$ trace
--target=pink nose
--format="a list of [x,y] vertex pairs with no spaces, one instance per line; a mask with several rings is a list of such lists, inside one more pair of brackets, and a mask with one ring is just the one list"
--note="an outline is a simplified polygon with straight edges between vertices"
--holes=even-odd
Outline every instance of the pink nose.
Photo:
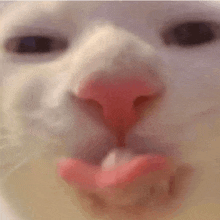
[[104,117],[107,124],[111,126],[117,133],[124,133],[137,122],[138,118],[134,106],[134,102],[138,97],[143,96],[150,96],[158,92],[158,86],[156,86],[145,79],[141,79],[141,77],[134,76],[125,78],[112,78],[108,79],[103,77],[91,77],[81,85],[78,91],[78,97],[86,99],[91,99],[96,101],[102,106],[103,110]]

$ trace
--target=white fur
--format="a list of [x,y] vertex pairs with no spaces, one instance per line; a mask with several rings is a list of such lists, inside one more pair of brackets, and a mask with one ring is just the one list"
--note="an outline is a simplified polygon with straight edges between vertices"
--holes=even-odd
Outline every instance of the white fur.
[[[138,152],[144,152],[146,145],[141,141],[146,139],[149,147],[156,148],[173,158],[178,167],[176,187],[179,191],[174,206],[182,200],[182,206],[170,214],[163,214],[173,209],[168,206],[164,209],[154,208],[152,213],[145,207],[132,207],[128,209],[109,205],[105,210],[94,198],[90,200],[86,194],[83,198],[86,205],[92,208],[92,213],[98,213],[100,219],[123,219],[202,220],[220,220],[220,119],[220,61],[220,31],[220,4],[216,2],[55,2],[37,3],[33,2],[21,3],[17,2],[2,11],[0,19],[0,54],[2,85],[0,92],[2,99],[0,135],[0,162],[1,198],[20,220],[55,219],[83,219],[92,218],[82,207],[78,200],[78,192],[67,186],[56,174],[56,159],[63,156],[75,156],[99,165],[104,156],[114,147],[115,138],[100,118],[100,109],[92,104],[88,105],[72,96],[78,94],[80,84],[95,71],[103,71],[103,78],[110,79],[114,77],[127,77],[122,69],[131,70],[135,65],[149,66],[165,86],[166,90],[164,97],[152,111],[146,110],[145,115],[131,130],[127,138],[130,148]],[[186,48],[175,45],[165,45],[162,33],[176,24],[188,21],[208,21],[216,23],[217,41],[195,47]],[[18,36],[35,34],[42,33],[46,35],[66,38],[70,43],[67,51],[39,56],[35,55],[27,56],[7,53],[4,46],[8,38]],[[0,220],[13,219],[5,210]],[[149,72],[145,71],[148,78],[152,77]],[[157,212],[163,213],[161,217]]]

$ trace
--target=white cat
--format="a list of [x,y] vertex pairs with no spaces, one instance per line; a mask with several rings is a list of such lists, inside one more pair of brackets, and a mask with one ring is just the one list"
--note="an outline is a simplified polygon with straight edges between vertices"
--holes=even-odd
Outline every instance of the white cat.
[[1,219],[38,220],[106,219],[121,220],[220,220],[220,60],[220,4],[215,2],[125,2],[17,2],[3,8],[0,19],[1,102],[0,175]]

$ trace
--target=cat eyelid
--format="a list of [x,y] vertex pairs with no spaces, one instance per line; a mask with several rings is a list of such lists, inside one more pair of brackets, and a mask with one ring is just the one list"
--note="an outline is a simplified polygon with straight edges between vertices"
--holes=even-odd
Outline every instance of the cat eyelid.
[[[207,45],[220,39],[220,23],[209,21],[202,19],[187,19],[184,21],[180,22],[173,22],[175,23],[169,25],[161,31],[161,36],[163,39],[166,45],[174,45],[183,47],[187,46],[189,48],[193,46],[199,46],[205,44]],[[190,34],[191,36],[191,40],[193,39],[194,43],[192,42],[188,44],[189,43],[184,43],[180,46],[174,32],[175,29],[180,31],[180,27],[182,30],[182,38],[184,34],[188,38]],[[183,27],[184,28],[190,27],[191,25],[191,30],[189,29],[185,29],[184,33],[183,31]],[[200,40],[201,42],[199,43],[199,35],[203,35],[203,36]],[[199,29],[197,28],[201,28],[199,34]],[[194,30],[194,32],[190,31]],[[186,44],[185,46],[183,45]]]
[[5,45],[5,49],[10,53],[25,54],[34,54],[38,53],[39,54],[56,52],[60,51],[64,51],[66,50],[68,46],[68,42],[65,40],[47,36],[35,35],[37,36],[31,36],[17,37],[9,39]]
[[58,38],[63,39],[67,39],[68,41],[69,35],[69,34],[64,31],[51,27],[42,27],[24,26],[13,26],[11,27],[10,27],[6,34],[3,37],[3,41],[5,41],[8,39],[18,37],[30,36],[34,36],[38,35]]

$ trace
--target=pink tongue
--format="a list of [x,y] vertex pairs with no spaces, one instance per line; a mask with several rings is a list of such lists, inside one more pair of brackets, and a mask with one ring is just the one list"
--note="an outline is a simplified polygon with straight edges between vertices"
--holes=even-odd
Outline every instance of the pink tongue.
[[169,165],[166,157],[163,157],[159,155],[145,155],[143,156],[137,156],[127,163],[117,167],[113,170],[102,170],[102,166],[96,166],[86,163],[82,160],[69,158],[63,159],[58,163],[58,172],[61,177],[69,184],[77,184],[80,188],[85,189],[90,189],[110,187],[116,187],[122,183],[128,183],[134,181],[138,177],[143,175],[147,175],[151,172],[162,170],[169,169]]

